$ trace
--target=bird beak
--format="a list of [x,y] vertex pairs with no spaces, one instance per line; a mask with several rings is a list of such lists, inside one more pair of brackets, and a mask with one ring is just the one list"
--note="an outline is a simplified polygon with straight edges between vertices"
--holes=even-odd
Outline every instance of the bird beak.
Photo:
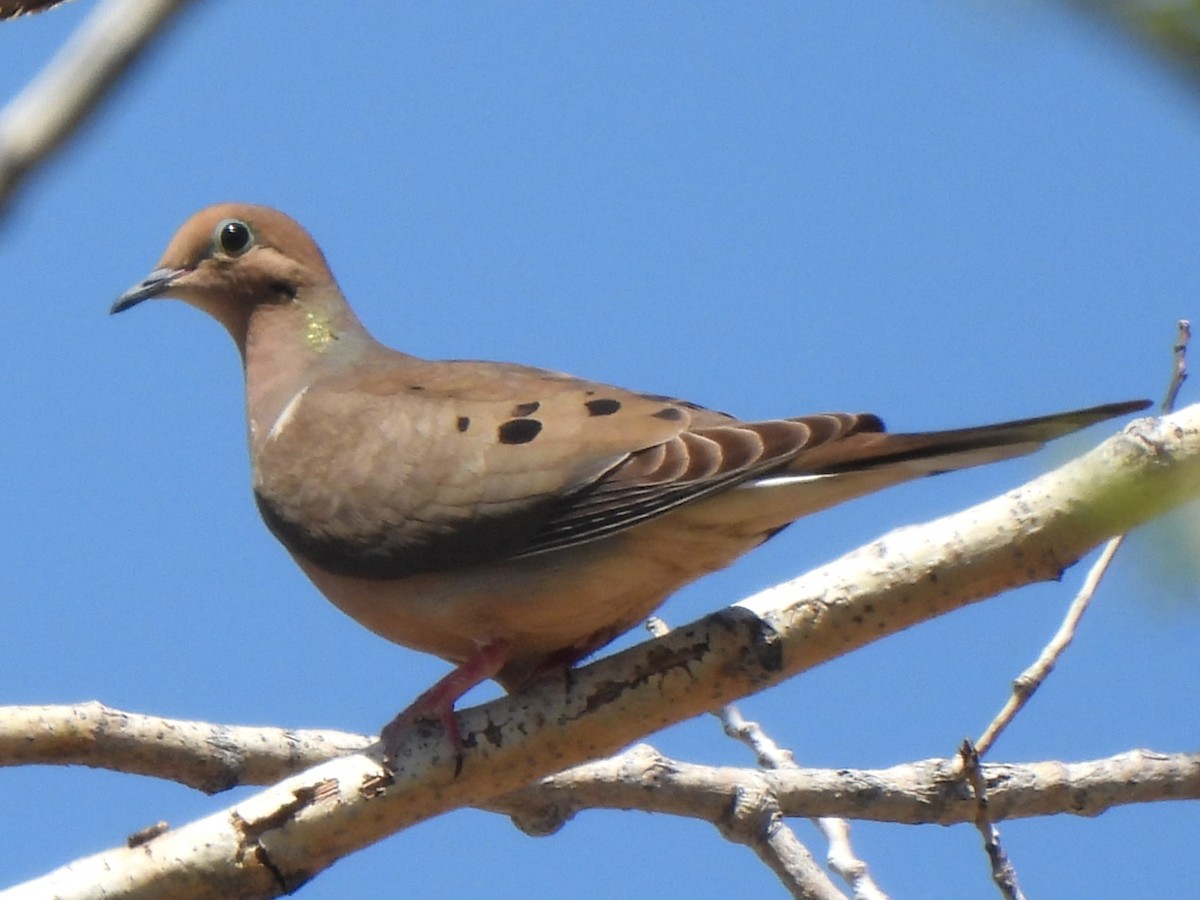
[[158,268],[153,271],[143,280],[119,296],[110,309],[110,314],[115,314],[126,310],[147,299],[162,295],[169,290],[177,279],[188,271],[187,269]]

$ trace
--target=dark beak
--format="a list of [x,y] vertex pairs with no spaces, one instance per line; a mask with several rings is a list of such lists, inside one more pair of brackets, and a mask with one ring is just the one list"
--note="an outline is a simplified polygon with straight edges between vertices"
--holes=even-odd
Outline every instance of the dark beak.
[[178,269],[160,268],[153,271],[142,281],[119,296],[110,309],[110,314],[118,313],[128,309],[147,299],[162,295],[167,292],[178,277],[186,273],[188,269]]

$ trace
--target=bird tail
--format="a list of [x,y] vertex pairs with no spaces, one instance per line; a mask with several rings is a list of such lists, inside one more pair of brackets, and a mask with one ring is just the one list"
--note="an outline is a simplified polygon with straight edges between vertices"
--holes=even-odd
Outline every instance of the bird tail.
[[1039,417],[974,427],[923,433],[886,433],[883,429],[862,431],[810,449],[799,455],[786,472],[807,475],[828,475],[851,472],[862,472],[883,467],[908,469],[910,478],[979,465],[1034,452],[1048,442],[1105,420],[1143,410],[1152,404],[1147,400],[1119,402]]

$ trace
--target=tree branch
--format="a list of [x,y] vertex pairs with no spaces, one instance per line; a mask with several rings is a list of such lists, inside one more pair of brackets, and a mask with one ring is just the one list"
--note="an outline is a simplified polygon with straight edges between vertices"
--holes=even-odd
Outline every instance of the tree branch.
[[[955,759],[927,760],[881,770],[825,769],[794,766],[771,770],[693,765],[661,757],[653,747],[638,745],[616,756],[567,769],[530,786],[477,806],[514,817],[519,828],[533,836],[555,832],[580,810],[599,808],[695,815],[712,821],[707,811],[726,810],[733,791],[755,779],[779,792],[780,809],[786,817],[840,817],[907,824],[953,824],[972,820],[974,800],[962,785],[960,765]],[[374,737],[334,731],[303,731],[216,725],[138,715],[90,703],[77,706],[11,707],[0,709],[0,760],[4,765],[77,764],[168,779],[204,789],[194,774],[211,770],[214,751],[241,764],[219,770],[239,777],[225,785],[269,785],[314,765],[369,747]],[[994,813],[1001,819],[1068,813],[1093,817],[1116,805],[1177,799],[1200,799],[1200,754],[1168,754],[1139,750],[1103,759],[1077,763],[987,764],[983,768]],[[698,796],[660,799],[662,793],[680,794],[695,789]],[[152,753],[134,748],[133,744],[157,744]],[[13,752],[24,743],[28,751]]]
[[[24,178],[70,136],[187,0],[109,0],[99,6],[52,60],[42,73],[0,112],[0,211],[1,215]],[[31,10],[39,4],[17,3],[12,14]]]
[[213,794],[241,785],[267,785],[331,759],[368,748],[375,738],[342,732],[220,725],[159,717],[112,709],[96,702],[67,706],[17,706],[0,708],[0,766],[39,764],[80,765],[166,779]]
[[[652,747],[641,743],[615,757],[581,765],[545,779],[534,786],[485,804],[485,808],[515,817],[521,829],[535,836],[554,832],[580,811],[592,809],[636,810],[719,821],[741,794],[773,794],[786,817],[832,817],[902,824],[959,824],[974,822],[977,801],[962,780],[959,759],[924,760],[878,770],[795,768],[768,770],[697,765],[666,758]],[[1118,805],[1200,798],[1200,753],[1164,754],[1144,749],[1077,763],[1047,762],[982,765],[992,816],[996,821],[1059,814],[1096,816]]]

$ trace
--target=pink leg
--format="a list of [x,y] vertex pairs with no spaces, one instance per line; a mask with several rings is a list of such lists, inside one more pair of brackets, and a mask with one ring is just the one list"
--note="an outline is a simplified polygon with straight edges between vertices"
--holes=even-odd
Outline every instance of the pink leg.
[[495,640],[479,648],[475,655],[457,667],[427,690],[383,728],[381,736],[387,761],[395,758],[406,731],[420,719],[432,719],[440,722],[459,758],[460,769],[462,744],[454,705],[461,696],[477,685],[495,676],[504,667],[511,645],[507,640]]

